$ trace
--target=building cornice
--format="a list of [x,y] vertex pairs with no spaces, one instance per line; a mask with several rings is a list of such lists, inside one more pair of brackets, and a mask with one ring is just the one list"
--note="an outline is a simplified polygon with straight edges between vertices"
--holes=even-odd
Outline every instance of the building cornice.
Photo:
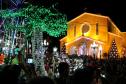
[[97,40],[87,37],[81,36],[71,42],[66,43],[65,45],[68,45],[77,41],[81,39],[85,39],[94,41],[100,43],[100,44],[104,44],[104,42],[102,41]]

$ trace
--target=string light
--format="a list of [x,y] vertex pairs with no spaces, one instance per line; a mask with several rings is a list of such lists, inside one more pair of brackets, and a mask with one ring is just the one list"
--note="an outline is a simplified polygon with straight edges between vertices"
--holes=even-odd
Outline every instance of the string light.
[[[1,14],[0,12],[1,17],[5,19],[4,26],[7,29],[15,29],[22,32],[26,33],[26,35],[30,34],[33,30],[34,28],[38,28],[43,31],[45,31],[51,36],[57,37],[61,35],[64,35],[67,28],[67,20],[66,16],[58,12],[53,10],[53,12],[49,9],[42,7],[35,6],[31,5],[28,6],[28,7],[16,10],[17,11],[6,10],[2,10]],[[18,21],[16,25],[15,26],[14,21],[12,25],[13,18],[15,20],[17,20],[18,17],[19,20],[23,19],[22,21]],[[23,24],[25,23],[25,25],[21,25]]]

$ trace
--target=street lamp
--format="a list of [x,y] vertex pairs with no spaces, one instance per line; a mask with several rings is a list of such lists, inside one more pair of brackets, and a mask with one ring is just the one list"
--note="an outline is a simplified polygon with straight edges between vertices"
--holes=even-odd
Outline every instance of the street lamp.
[[100,52],[100,59],[101,61],[102,50],[102,46],[100,44],[99,48]]
[[44,46],[48,46],[49,44],[47,40],[44,40],[42,44]]
[[43,53],[47,53],[47,49],[49,45],[49,42],[45,39],[42,43],[43,49]]
[[57,47],[53,47],[53,59],[52,57],[53,63],[53,73],[55,74],[54,70],[55,72],[55,63],[56,65],[55,57],[58,57],[58,53],[57,52],[58,48]]
[[98,43],[97,45],[94,41],[92,45],[91,43],[91,48],[93,48],[93,51],[94,59],[96,59],[96,48],[98,48]]
[[57,52],[57,47],[54,47],[53,50],[55,52]]
[[57,52],[58,48],[56,46],[55,48],[54,46],[53,51],[54,56],[57,56]]

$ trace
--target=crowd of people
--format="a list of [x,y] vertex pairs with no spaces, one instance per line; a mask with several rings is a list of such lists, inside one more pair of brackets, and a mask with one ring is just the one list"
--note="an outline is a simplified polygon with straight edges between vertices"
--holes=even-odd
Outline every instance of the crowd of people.
[[104,78],[103,81],[104,81],[103,84],[105,83],[106,84],[106,83],[113,84],[126,84],[126,59],[124,58],[122,59],[112,59],[105,61],[105,59],[102,63],[101,70],[101,74],[102,74],[106,75],[102,78]]
[[34,64],[21,64],[17,65],[13,64],[9,65],[1,65],[0,68],[0,78],[1,84],[3,83],[4,84],[10,83],[13,84],[126,84],[126,80],[125,82],[126,76],[126,63],[125,59],[118,60],[112,59],[114,60],[95,60],[89,59],[88,58],[87,63],[83,62],[83,68],[77,68],[71,75],[70,72],[71,65],[65,61],[64,62],[60,62],[57,67],[59,75],[54,77],[49,76],[49,74],[46,76],[38,76],[35,70]]

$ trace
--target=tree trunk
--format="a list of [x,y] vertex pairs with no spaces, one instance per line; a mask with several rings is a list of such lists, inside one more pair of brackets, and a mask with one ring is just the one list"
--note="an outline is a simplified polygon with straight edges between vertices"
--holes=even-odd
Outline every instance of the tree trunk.
[[35,66],[35,69],[37,73],[37,75],[41,76],[45,76],[46,74],[44,64],[44,58],[43,60],[44,54],[44,49],[42,44],[43,40],[43,32],[38,31],[40,30],[35,29],[33,33],[32,40],[32,52],[33,62]]

